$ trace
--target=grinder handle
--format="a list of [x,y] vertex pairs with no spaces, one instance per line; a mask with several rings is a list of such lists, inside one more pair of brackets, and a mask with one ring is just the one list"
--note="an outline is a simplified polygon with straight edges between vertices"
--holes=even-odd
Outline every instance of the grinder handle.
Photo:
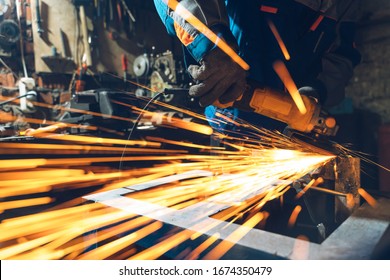
[[290,95],[284,92],[263,86],[257,82],[252,80],[249,80],[245,91],[236,101],[225,104],[221,104],[219,101],[212,103],[216,106],[221,108],[234,107],[243,111],[254,112],[277,120],[285,123],[293,129],[307,133],[312,131],[315,125],[315,121],[320,113],[320,107],[316,100],[303,95],[302,98],[307,110],[306,114],[301,114]]

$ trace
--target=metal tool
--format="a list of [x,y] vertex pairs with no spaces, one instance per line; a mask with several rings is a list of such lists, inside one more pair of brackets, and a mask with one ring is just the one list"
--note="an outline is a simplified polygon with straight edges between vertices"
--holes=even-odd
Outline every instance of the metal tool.
[[128,66],[128,62],[126,54],[122,54],[121,58],[121,62],[123,73],[123,77],[125,84],[127,81],[127,76]]
[[44,31],[41,25],[42,22],[40,14],[40,7],[39,0],[36,0],[35,4],[36,14],[36,18],[37,32],[41,38],[42,34],[43,36]]
[[85,83],[85,77],[88,68],[86,55],[84,53],[82,60],[82,64],[79,69],[78,74],[78,79],[76,80],[75,89],[76,92],[80,92],[84,91]]
[[81,23],[83,38],[83,42],[85,50],[86,60],[86,65],[89,66],[87,67],[92,66],[92,59],[90,45],[88,41],[89,36],[88,36],[87,17],[86,19],[85,7],[81,5],[79,8],[79,12]]
[[[316,135],[333,136],[337,133],[338,129],[335,119],[327,114],[321,107],[317,100],[311,97],[305,96],[301,96],[308,111],[304,114],[300,113],[293,100],[288,94],[271,88],[260,86],[256,81],[249,81],[246,90],[236,101],[224,104],[217,101],[212,104],[220,108],[224,108],[233,107],[244,111],[253,112],[272,118],[287,124],[290,129],[301,132],[308,133],[312,133]],[[178,92],[188,92],[188,90],[182,90]],[[172,92],[166,93],[171,94]]]
[[245,111],[254,112],[277,120],[286,123],[291,129],[306,133],[312,132],[320,135],[333,136],[337,133],[338,129],[335,119],[322,110],[320,105],[316,99],[303,95],[302,98],[307,110],[305,114],[300,113],[292,98],[286,93],[273,89],[259,85],[256,81],[250,80],[247,85],[246,91],[235,101],[230,103],[224,104],[217,102],[213,104],[221,108],[233,107]]
[[135,75],[135,76],[140,77],[144,76],[148,74],[150,70],[151,62],[147,55],[145,53],[144,55],[137,56],[133,62],[133,71]]
[[20,38],[20,31],[18,25],[15,21],[11,19],[9,19],[1,21],[0,26],[0,46],[5,49],[9,50],[16,45]]

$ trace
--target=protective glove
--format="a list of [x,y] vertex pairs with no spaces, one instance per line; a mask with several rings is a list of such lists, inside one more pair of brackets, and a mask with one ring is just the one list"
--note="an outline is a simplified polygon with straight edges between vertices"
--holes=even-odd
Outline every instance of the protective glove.
[[325,86],[322,82],[318,80],[314,80],[309,83],[306,86],[299,88],[299,93],[302,95],[313,97],[318,100],[318,102],[322,105],[326,104],[327,98],[327,91]]
[[241,95],[244,93],[246,86],[246,71],[236,63],[227,55],[217,47],[211,51],[201,60],[200,65],[190,65],[188,71],[193,78],[199,82],[195,85],[191,86],[189,90],[189,94],[194,97],[199,97],[199,104],[204,107],[213,104],[217,99],[222,105],[236,100]]

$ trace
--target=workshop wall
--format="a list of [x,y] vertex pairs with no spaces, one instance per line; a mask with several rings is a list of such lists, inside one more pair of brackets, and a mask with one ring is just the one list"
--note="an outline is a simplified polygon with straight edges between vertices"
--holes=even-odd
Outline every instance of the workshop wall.
[[360,21],[358,26],[357,39],[356,44],[362,55],[362,63],[356,68],[354,77],[350,85],[347,90],[347,96],[351,97],[356,108],[379,114],[383,123],[390,123],[390,77],[389,73],[390,57],[390,1],[386,0],[367,0],[362,2]]
[[[351,128],[347,126],[342,127],[344,131],[356,130],[355,137],[357,142],[359,142],[359,149],[371,155],[374,155],[373,160],[390,169],[390,77],[389,73],[390,57],[390,1],[386,0],[364,0],[362,4],[356,44],[362,55],[362,63],[356,68],[354,77],[351,83],[347,89],[347,95],[353,100],[353,104],[358,117],[351,118],[355,120],[355,128]],[[369,187],[372,187],[378,184],[380,190],[390,192],[390,173],[381,168],[378,168],[379,182],[371,179],[376,177],[374,168],[372,165],[368,167],[369,178],[362,183]]]
[[[122,55],[126,55],[128,62],[128,74],[133,75],[132,65],[135,58],[144,53],[159,53],[169,50],[180,54],[177,41],[168,36],[156,12],[152,1],[142,1],[136,0],[131,2],[118,0],[88,1],[75,1],[71,0],[61,1],[61,5],[57,0],[31,0],[33,23],[35,66],[35,72],[72,72],[77,65],[81,65],[82,56],[89,51],[91,55],[90,69],[99,72],[111,72],[120,74],[123,72],[121,60]],[[87,42],[84,42],[83,26],[84,22],[79,6],[84,6],[86,16],[85,21],[88,35]],[[128,7],[135,20],[134,22],[122,2],[132,3]],[[34,9],[37,2],[39,2],[40,10]],[[40,27],[37,23],[38,15],[41,21]],[[42,31],[40,35],[38,31],[38,26]]]

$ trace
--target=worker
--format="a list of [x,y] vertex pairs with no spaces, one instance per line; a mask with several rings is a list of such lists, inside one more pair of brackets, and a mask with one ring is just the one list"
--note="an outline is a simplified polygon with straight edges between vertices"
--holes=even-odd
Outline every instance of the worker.
[[[340,103],[345,98],[345,88],[353,73],[353,69],[360,61],[360,55],[354,46],[355,22],[359,4],[359,0],[224,0],[183,0],[178,2],[189,11],[237,52],[243,60],[249,64],[250,68],[247,72],[209,39],[181,17],[179,11],[174,11],[167,6],[168,0],[154,0],[156,8],[169,34],[177,36],[185,48],[186,57],[191,59],[188,72],[197,82],[189,88],[190,95],[198,98],[201,106],[206,107],[205,114],[210,119],[215,119],[217,112],[246,120],[254,124],[271,129],[283,129],[284,124],[253,113],[241,112],[234,108],[222,109],[213,106],[216,100],[223,104],[236,100],[245,90],[248,79],[254,80],[265,86],[284,91],[285,87],[273,69],[273,62],[280,60],[284,62],[301,93],[316,98],[323,107],[329,108]],[[281,47],[270,27],[271,23],[275,26],[288,52],[290,59],[283,54]],[[221,122],[210,122],[213,127],[221,131],[235,128],[223,126]]]

